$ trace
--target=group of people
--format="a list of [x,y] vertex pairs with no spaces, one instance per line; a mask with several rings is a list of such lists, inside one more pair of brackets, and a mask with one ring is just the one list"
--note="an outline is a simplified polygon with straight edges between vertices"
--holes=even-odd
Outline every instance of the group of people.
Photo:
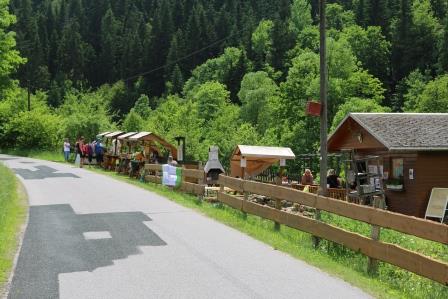
[[79,160],[79,166],[82,168],[85,163],[87,159],[91,166],[94,156],[98,165],[99,165],[103,162],[104,152],[104,147],[100,139],[93,140],[92,142],[88,143],[85,142],[85,138],[82,136],[77,139],[73,149],[68,139],[69,138],[65,138],[63,146],[64,156],[65,161],[68,162],[70,158],[70,154],[74,148],[75,160],[75,164],[78,164]]
[[[341,180],[334,169],[329,169],[327,173],[327,187],[330,188],[341,188],[342,185]],[[310,169],[305,169],[305,171],[303,175],[302,174],[301,183],[303,185],[313,185],[314,183],[314,178]]]

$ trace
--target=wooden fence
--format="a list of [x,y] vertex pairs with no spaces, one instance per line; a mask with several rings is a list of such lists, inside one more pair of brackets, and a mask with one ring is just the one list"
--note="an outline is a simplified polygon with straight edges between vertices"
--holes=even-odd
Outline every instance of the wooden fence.
[[[203,170],[195,169],[182,169],[182,182],[180,188],[181,191],[198,195],[203,196],[205,192],[205,183],[204,185],[205,178],[205,174]],[[145,175],[144,177],[147,182],[150,182],[160,184],[162,183],[162,164],[145,164]],[[196,183],[192,182],[196,181]]]
[[[448,225],[438,223],[370,207],[364,206],[300,191],[296,189],[234,178],[220,175],[219,182],[222,189],[218,193],[218,200],[223,203],[247,213],[259,216],[314,235],[345,246],[355,251],[360,252],[369,257],[378,260],[394,265],[448,286],[448,263],[436,260],[416,252],[405,249],[397,245],[384,242],[342,229],[332,225],[304,216],[283,211],[270,207],[247,201],[247,194],[252,193],[267,196],[277,200],[283,200],[304,205],[370,224],[375,230],[379,227],[387,228],[444,244],[448,244]],[[225,187],[245,194],[244,199],[224,192]]]
[[[346,189],[338,188],[329,188],[327,189],[328,193],[328,197],[335,199],[346,201],[347,199],[347,193]],[[319,186],[315,185],[308,185],[308,191],[311,193],[317,194]],[[298,190],[303,191],[306,185],[297,184],[293,184],[292,187],[293,188]]]

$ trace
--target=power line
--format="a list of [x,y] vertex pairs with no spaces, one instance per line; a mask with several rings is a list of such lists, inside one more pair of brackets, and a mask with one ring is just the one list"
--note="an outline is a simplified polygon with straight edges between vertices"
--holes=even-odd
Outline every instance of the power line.
[[221,39],[217,40],[202,48],[194,51],[180,58],[179,58],[172,62],[166,64],[147,71],[134,75],[125,79],[122,80],[125,81],[129,81],[136,78],[147,75],[175,64],[179,62],[195,55],[224,41],[249,29],[247,28],[246,28],[231,34]]

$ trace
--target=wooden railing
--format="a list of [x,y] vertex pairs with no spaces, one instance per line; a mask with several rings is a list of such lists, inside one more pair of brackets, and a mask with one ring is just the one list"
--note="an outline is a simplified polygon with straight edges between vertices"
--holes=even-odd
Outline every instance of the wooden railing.
[[[180,188],[181,191],[198,195],[203,196],[205,192],[205,174],[203,170],[193,169],[182,169],[182,182]],[[146,181],[158,184],[162,184],[162,164],[145,164],[145,175],[144,177]],[[196,180],[196,183],[191,182]]]
[[446,285],[448,285],[448,264],[431,258],[416,252],[411,251],[394,244],[379,241],[299,214],[295,214],[255,203],[247,200],[247,194],[244,199],[224,192],[224,187],[246,194],[250,193],[262,195],[278,200],[283,200],[304,205],[370,224],[376,228],[380,227],[387,228],[444,244],[448,244],[448,225],[442,224],[366,206],[359,205],[285,187],[234,178],[220,175],[219,181],[221,189],[217,196],[219,201],[241,211],[262,217],[276,222],[314,235],[321,238],[341,244],[355,251],[360,252],[371,258],[391,264]]
[[[327,188],[328,196],[329,197],[335,199],[346,201],[347,199],[347,193],[345,189],[337,188]],[[319,186],[315,185],[308,185],[294,184],[293,183],[292,188],[302,191],[304,190],[305,186],[308,186],[308,190],[310,193],[317,194]]]

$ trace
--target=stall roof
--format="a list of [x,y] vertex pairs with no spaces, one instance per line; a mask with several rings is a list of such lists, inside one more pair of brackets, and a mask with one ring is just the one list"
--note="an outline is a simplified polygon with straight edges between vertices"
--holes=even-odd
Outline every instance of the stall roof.
[[120,140],[127,139],[131,136],[135,135],[139,132],[128,132],[128,133],[121,135],[117,138]]
[[131,140],[136,141],[142,139],[142,138],[152,134],[151,132],[139,132],[139,133],[134,135],[128,138]]
[[104,136],[104,137],[109,138],[116,138],[116,137],[121,135],[125,133],[121,131],[116,131],[111,133],[110,133]]
[[280,159],[295,159],[295,155],[290,148],[282,147],[257,146],[238,145],[234,152],[233,156],[238,155],[243,156],[247,158],[252,157],[257,158]]
[[97,137],[102,137],[106,135],[112,133],[109,131],[105,132],[104,132],[97,135]]

